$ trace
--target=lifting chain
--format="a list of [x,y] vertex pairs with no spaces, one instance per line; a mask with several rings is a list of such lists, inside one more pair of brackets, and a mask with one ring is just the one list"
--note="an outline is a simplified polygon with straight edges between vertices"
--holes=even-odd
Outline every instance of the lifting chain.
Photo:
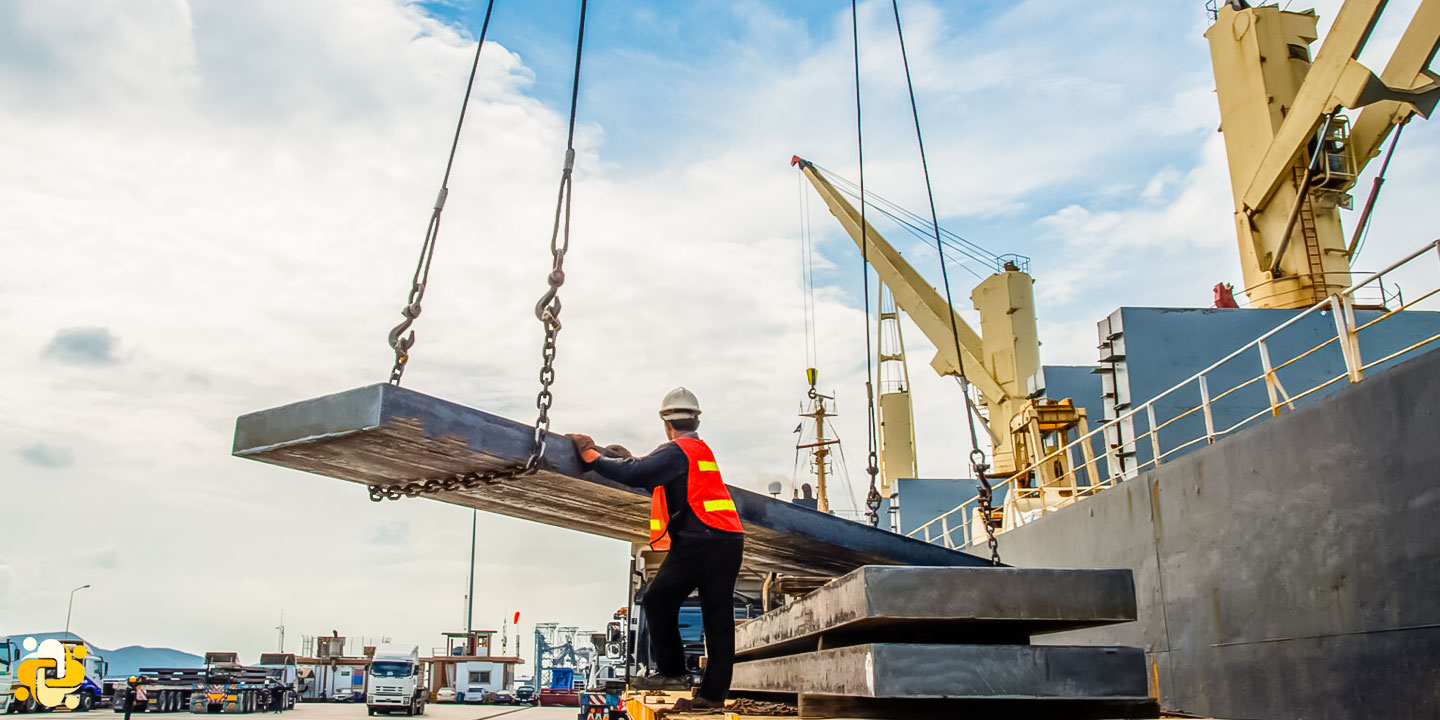
[[993,502],[993,489],[987,475],[988,467],[984,460],[984,453],[977,448],[972,450],[970,458],[973,470],[980,484],[977,487],[978,505],[981,515],[981,520],[987,536],[987,542],[990,553],[990,560],[993,566],[999,566],[1001,561],[998,549],[998,543],[992,522]]
[[[867,462],[867,473],[869,477],[869,488],[866,499],[868,522],[873,527],[879,527],[879,509],[882,503],[882,496],[877,487],[878,463],[878,455],[876,443],[872,440],[868,449]],[[874,397],[873,386],[867,380],[866,387],[869,404],[869,419],[873,426],[876,417],[874,405]]]
[[523,472],[525,464],[481,473],[471,472],[456,474],[442,478],[423,480],[383,486],[377,485],[368,486],[371,501],[395,500],[404,497],[417,497],[445,491],[453,491],[463,489],[472,489],[486,485],[493,485]]
[[[882,503],[882,496],[873,482],[867,494],[866,503],[868,510],[867,514],[869,523],[872,527],[878,527],[879,523],[879,510]],[[871,470],[876,470],[872,466]]]
[[[563,264],[569,245],[571,206],[571,190],[575,152],[571,146],[566,153],[557,203],[555,223],[550,244],[552,256],[552,269],[547,278],[548,289],[535,306],[535,316],[544,326],[544,339],[542,345],[542,363],[539,375],[541,386],[536,399],[538,414],[533,433],[532,455],[525,465],[524,473],[534,472],[545,450],[550,423],[549,411],[553,403],[552,385],[555,380],[554,362],[557,354],[557,336],[562,327],[559,317],[562,307],[558,292],[565,282]],[[563,234],[561,227],[563,209]]]

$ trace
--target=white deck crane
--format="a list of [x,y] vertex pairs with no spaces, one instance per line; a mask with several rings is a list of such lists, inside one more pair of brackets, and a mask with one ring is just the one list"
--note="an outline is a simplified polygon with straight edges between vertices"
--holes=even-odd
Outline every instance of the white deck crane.
[[[1274,6],[1252,7],[1240,0],[1232,0],[1216,11],[1214,24],[1207,30],[1235,203],[1235,218],[1245,289],[1253,308],[1306,308],[1348,287],[1356,241],[1346,242],[1340,223],[1339,207],[1349,207],[1356,177],[1379,151],[1387,136],[1416,113],[1427,118],[1440,98],[1440,78],[1428,69],[1440,42],[1440,0],[1423,0],[1379,78],[1357,60],[1386,4],[1385,0],[1350,0],[1344,3],[1312,63],[1310,45],[1317,37],[1315,11],[1289,12]],[[1353,126],[1339,110],[1364,108]]]

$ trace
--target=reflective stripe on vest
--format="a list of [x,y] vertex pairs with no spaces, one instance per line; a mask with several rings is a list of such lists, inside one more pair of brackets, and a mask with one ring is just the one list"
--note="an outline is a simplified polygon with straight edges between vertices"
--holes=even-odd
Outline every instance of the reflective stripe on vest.
[[[735,504],[721,475],[712,451],[703,441],[696,438],[681,437],[674,440],[687,457],[687,502],[698,519],[709,527],[728,532],[744,533]],[[650,532],[651,548],[658,550],[669,549],[667,528],[670,516],[662,487],[655,489],[652,498]]]
[[667,525],[669,516],[665,494],[664,486],[654,488],[652,493],[651,514],[649,528],[649,543],[652,550],[663,551],[670,549],[670,540],[667,533]]

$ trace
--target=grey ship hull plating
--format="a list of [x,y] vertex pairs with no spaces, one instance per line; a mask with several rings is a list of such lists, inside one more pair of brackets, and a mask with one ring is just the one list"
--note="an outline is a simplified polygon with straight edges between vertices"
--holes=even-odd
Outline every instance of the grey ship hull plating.
[[1345,718],[1440,718],[1440,463],[1440,352],[1427,352],[1300,409],[1269,420],[1001,536],[1003,561],[1022,567],[1133,569],[1140,602],[1137,623],[1049,635],[1041,643],[1139,645],[1146,650],[1152,685],[1164,708],[1217,717],[1322,720]]

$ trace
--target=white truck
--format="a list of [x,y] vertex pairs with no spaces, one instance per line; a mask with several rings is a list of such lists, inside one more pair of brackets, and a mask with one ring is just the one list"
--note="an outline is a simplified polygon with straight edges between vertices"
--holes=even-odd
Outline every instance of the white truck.
[[13,696],[14,665],[18,662],[17,646],[7,638],[0,637],[0,714],[6,713]]
[[379,713],[388,714],[397,710],[406,715],[423,715],[427,696],[418,647],[392,644],[383,644],[376,648],[366,674],[366,703],[370,716]]

